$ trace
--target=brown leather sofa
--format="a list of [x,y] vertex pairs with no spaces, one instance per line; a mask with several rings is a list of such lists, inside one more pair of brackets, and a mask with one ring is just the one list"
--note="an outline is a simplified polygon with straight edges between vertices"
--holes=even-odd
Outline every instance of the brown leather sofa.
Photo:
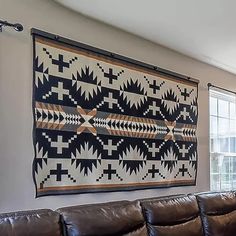
[[236,236],[236,192],[232,192],[210,193],[206,193],[171,196],[131,201],[108,202],[109,203],[74,206],[63,208],[53,211],[48,209],[29,211],[0,214],[0,236],[92,236],[99,236],[103,235],[116,236],[201,236]]

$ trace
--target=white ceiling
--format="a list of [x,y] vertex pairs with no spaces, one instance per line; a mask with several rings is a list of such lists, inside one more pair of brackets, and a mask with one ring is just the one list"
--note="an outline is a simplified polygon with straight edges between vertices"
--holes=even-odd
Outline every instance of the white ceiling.
[[88,16],[137,35],[197,59],[236,74],[236,0],[124,0],[55,0],[63,5]]

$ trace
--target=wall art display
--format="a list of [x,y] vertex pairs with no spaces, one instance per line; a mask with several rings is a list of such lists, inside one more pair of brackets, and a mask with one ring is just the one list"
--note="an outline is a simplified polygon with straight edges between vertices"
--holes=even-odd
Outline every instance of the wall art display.
[[196,132],[198,113],[197,103],[198,83],[194,81],[180,78],[159,71],[152,66],[101,50],[40,31],[33,30],[34,51],[33,68],[34,72],[33,91],[33,105],[34,127],[33,136],[35,155],[33,166],[33,175],[36,187],[36,197],[47,195],[130,190],[163,187],[195,185],[197,169],[197,143]]

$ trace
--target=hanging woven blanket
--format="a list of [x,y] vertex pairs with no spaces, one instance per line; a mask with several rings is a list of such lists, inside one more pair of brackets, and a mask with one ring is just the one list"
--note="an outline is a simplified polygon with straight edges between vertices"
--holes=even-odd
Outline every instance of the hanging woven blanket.
[[197,83],[161,74],[153,69],[122,57],[112,56],[108,53],[91,48],[91,47],[52,38],[34,34],[34,66],[33,100],[34,122],[34,142],[35,156],[33,164],[33,174],[36,187],[37,196],[60,194],[140,189],[186,185],[194,185],[196,181],[197,161],[197,141],[196,136],[197,114],[197,99],[198,87]]

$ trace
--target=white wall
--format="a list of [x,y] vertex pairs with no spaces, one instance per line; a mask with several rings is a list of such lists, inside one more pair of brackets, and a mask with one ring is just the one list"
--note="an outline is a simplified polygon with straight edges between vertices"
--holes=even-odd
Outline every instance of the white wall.
[[[231,89],[236,90],[236,76],[190,58],[145,40],[119,30],[87,18],[64,8],[52,1],[44,0],[0,0],[0,13],[1,19],[22,23],[25,28],[24,33],[17,33],[10,30],[4,30],[0,35],[0,212],[40,208],[56,208],[69,205],[111,201],[123,199],[132,199],[180,193],[196,192],[209,190],[208,117],[208,93],[206,85],[208,82]],[[192,187],[180,187],[161,189],[124,192],[84,194],[61,196],[52,196],[35,199],[35,188],[33,183],[31,166],[34,154],[32,140],[32,127],[33,127],[31,102],[32,98],[32,41],[30,33],[30,27],[37,28],[79,41],[148,63],[194,77],[200,80],[199,91],[198,153],[199,157],[197,185]]]

